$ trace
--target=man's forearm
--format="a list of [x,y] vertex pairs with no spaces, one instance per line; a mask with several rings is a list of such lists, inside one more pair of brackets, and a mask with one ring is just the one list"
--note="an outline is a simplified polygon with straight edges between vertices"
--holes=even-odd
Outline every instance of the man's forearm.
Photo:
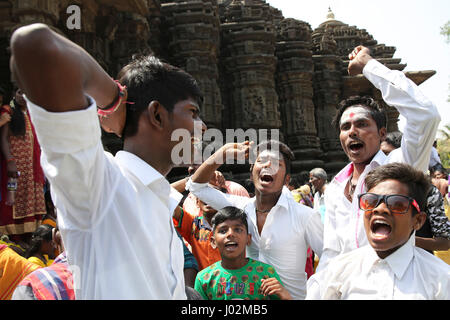
[[195,172],[192,176],[191,178],[193,182],[198,183],[208,183],[213,177],[216,170],[221,166],[223,159],[221,156],[223,155],[222,149],[219,149],[219,150],[207,159]]
[[450,248],[450,241],[449,239],[441,238],[428,238],[416,237],[416,246],[426,250],[433,251],[438,251],[449,250]]
[[110,77],[100,66],[84,49],[67,39],[59,35],[43,24],[34,24],[20,28],[14,32],[11,38],[11,45],[12,55],[10,64],[14,79],[25,93],[28,99],[47,110],[53,112],[73,111],[83,109],[88,105],[85,94],[91,95],[101,107],[111,103],[117,95],[117,86]]

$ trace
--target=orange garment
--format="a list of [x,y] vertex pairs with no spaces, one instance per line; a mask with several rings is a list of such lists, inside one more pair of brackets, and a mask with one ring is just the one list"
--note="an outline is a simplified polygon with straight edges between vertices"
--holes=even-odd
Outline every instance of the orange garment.
[[9,248],[5,245],[0,245],[0,300],[10,300],[15,289],[20,282],[29,274],[40,267],[30,262],[26,259],[18,254],[13,250]]
[[200,271],[214,263],[221,260],[221,256],[218,249],[213,249],[211,245],[212,229],[204,217],[202,211],[198,216],[194,216],[182,210],[179,222],[174,219],[174,224],[180,234],[190,245],[192,249],[192,252],[196,259],[199,266]]

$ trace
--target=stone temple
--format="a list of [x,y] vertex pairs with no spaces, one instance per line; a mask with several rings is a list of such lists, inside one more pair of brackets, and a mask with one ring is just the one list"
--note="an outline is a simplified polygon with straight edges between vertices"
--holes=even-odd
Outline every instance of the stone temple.
[[[12,31],[19,26],[35,22],[42,22],[54,27],[84,48],[113,76],[130,60],[133,54],[152,53],[174,65],[181,67],[195,77],[205,96],[201,115],[208,128],[217,128],[224,133],[226,129],[280,129],[280,139],[287,143],[295,153],[296,159],[291,166],[293,175],[302,178],[314,167],[323,167],[331,177],[348,162],[341,148],[337,134],[330,124],[338,104],[344,98],[357,94],[374,96],[388,111],[388,131],[397,131],[398,113],[383,103],[380,93],[362,76],[351,77],[347,76],[348,55],[354,47],[361,44],[370,48],[374,57],[391,69],[402,70],[407,66],[394,56],[395,47],[380,44],[366,31],[337,20],[331,10],[315,30],[306,22],[284,17],[282,12],[261,0],[29,0],[1,0],[0,5],[0,85],[8,91],[13,87],[10,81],[8,44]],[[249,177],[249,165],[221,167],[227,178],[242,182]],[[415,83],[420,84],[435,74],[435,71],[405,72]],[[106,148],[114,152],[121,148],[121,141],[104,133],[103,141]],[[81,11],[80,28],[68,28],[74,13],[67,8],[75,4]],[[175,168],[170,175],[171,180],[186,175],[186,168]]]

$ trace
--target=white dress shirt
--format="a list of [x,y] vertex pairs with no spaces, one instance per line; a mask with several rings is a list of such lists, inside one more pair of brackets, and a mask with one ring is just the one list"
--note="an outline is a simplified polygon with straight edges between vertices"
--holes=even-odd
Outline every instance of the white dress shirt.
[[320,256],[322,252],[323,225],[321,222],[319,213],[310,208],[295,202],[288,189],[284,189],[275,206],[269,211],[261,235],[258,230],[255,206],[256,197],[250,198],[233,195],[225,194],[205,184],[193,183],[190,178],[185,188],[190,191],[197,197],[214,208],[218,210],[228,206],[233,206],[244,210],[247,216],[249,231],[252,237],[251,245],[247,247],[247,256],[271,265],[276,269],[284,286],[294,299],[304,299],[306,295],[306,278],[305,268],[307,256],[307,248],[310,246],[314,252]]
[[182,244],[175,231],[172,220],[173,210],[183,196],[174,190],[163,176],[148,164],[133,154],[121,150],[115,157],[103,150],[100,128],[94,100],[89,97],[90,106],[84,110],[60,113],[49,112],[35,105],[27,99],[28,107],[42,150],[41,164],[51,185],[51,196],[58,210],[58,222],[68,259],[73,271],[77,299],[186,299],[183,271],[183,253]]
[[308,280],[307,299],[322,299],[333,300],[337,299],[364,300],[442,300],[450,300],[450,266],[438,258],[422,249],[415,246],[415,233],[405,244],[393,253],[384,259],[379,258],[374,249],[368,245],[337,257],[331,260],[327,268],[315,274]]
[[366,167],[359,179],[351,203],[344,195],[344,189],[353,171],[353,163],[349,164],[336,175],[325,190],[325,201],[326,211],[324,223],[324,250],[317,270],[326,267],[327,261],[339,254],[345,253],[368,244],[363,223],[362,215],[358,207],[357,195],[366,192],[364,180],[368,173],[373,169],[384,164],[396,162],[407,163],[419,170],[427,172],[432,146],[440,120],[440,116],[434,104],[421,93],[418,87],[401,72],[389,69],[375,60],[370,60],[363,70],[364,76],[377,88],[381,91],[384,101],[389,105],[395,107],[406,120],[400,148],[394,150],[387,156],[380,150]]

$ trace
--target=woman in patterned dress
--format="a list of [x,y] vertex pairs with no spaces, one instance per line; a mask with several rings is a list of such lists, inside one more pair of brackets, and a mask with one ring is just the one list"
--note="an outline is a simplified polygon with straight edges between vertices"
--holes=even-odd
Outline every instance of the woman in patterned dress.
[[[11,121],[1,128],[1,175],[0,228],[0,232],[8,234],[13,241],[21,241],[28,242],[30,236],[40,224],[43,216],[46,213],[44,195],[44,175],[40,163],[40,148],[35,134],[34,129],[27,111],[26,102],[23,97],[21,91],[17,90],[14,99],[11,101],[10,106],[4,106],[0,111],[0,113],[8,112],[11,116]],[[13,205],[7,205],[6,201],[7,197],[7,192],[6,188],[8,177],[17,177],[17,190],[15,196],[15,201]]]

